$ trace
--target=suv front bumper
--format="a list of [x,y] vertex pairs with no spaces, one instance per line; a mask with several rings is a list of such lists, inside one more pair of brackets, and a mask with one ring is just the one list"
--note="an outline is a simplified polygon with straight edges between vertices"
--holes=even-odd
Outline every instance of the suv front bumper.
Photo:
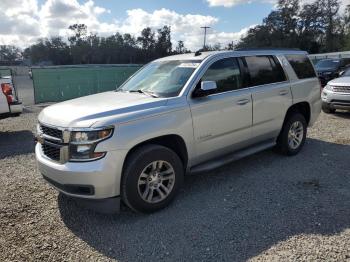
[[105,157],[97,161],[85,162],[69,162],[61,164],[45,157],[42,151],[41,144],[37,143],[35,148],[35,152],[39,170],[47,182],[59,191],[70,196],[89,199],[105,199],[115,197],[120,195],[120,183],[123,164],[127,151],[112,151],[107,153]]
[[323,89],[321,97],[322,98],[322,102],[332,109],[339,109],[350,110],[350,93],[346,93],[334,92],[330,90],[324,89]]

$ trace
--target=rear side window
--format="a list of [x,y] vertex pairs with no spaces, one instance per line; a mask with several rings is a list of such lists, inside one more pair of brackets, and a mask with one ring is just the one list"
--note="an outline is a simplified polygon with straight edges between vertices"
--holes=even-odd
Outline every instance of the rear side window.
[[285,56],[294,70],[299,79],[303,79],[316,77],[316,75],[312,65],[310,61],[307,56],[303,55],[287,55]]
[[251,56],[249,57],[245,57],[245,59],[248,69],[250,77],[250,82],[249,86],[255,86],[268,84],[286,81],[286,77],[282,67],[276,57],[270,56]]
[[217,85],[217,89],[216,93],[226,92],[227,91],[236,90],[242,88],[242,84],[243,82],[238,63],[236,58],[227,58],[215,62],[211,65],[202,77],[202,81],[215,81]]

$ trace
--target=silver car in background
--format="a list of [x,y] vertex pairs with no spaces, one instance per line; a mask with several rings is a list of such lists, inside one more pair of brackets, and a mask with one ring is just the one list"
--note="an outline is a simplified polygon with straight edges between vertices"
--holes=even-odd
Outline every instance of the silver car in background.
[[326,113],[334,113],[338,109],[346,110],[350,110],[350,69],[348,69],[340,74],[342,76],[333,80],[329,81],[323,90],[322,95],[322,110]]
[[305,52],[292,50],[242,50],[237,51],[203,52],[165,57],[152,62],[145,66],[115,91],[97,94],[60,103],[47,107],[40,113],[39,118],[36,153],[39,169],[45,179],[58,190],[68,195],[97,201],[98,206],[108,202],[115,207],[122,201],[133,210],[140,212],[151,212],[166,207],[174,198],[182,185],[185,173],[201,173],[251,154],[273,147],[283,154],[291,156],[297,154],[302,148],[306,138],[307,128],[315,122],[321,110],[321,87],[315,71]]

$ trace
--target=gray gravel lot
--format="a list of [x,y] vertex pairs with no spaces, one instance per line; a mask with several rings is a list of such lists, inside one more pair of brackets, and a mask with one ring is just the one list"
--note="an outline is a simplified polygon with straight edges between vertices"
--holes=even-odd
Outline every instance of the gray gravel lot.
[[127,210],[117,215],[103,215],[80,207],[77,201],[59,194],[44,182],[37,171],[33,151],[34,147],[32,132],[35,128],[36,117],[41,108],[32,106],[19,118],[0,120],[0,261],[159,261],[300,261],[350,261],[350,112],[331,115],[322,114],[314,127],[309,130],[309,138],[302,152],[294,157],[284,157],[276,154],[270,150],[257,154],[211,172],[185,178],[184,188],[171,206],[157,213],[149,215],[135,214]]

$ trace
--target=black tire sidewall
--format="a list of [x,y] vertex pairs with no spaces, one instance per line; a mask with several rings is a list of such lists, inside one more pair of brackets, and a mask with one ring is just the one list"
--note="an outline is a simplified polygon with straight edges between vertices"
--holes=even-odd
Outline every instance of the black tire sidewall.
[[[183,182],[184,172],[182,162],[176,153],[170,149],[159,145],[148,145],[140,148],[130,155],[127,161],[126,167],[123,174],[122,183],[122,197],[124,202],[134,211],[146,213],[155,211],[166,207],[174,198]],[[152,162],[157,160],[164,160],[171,164],[175,172],[175,183],[171,192],[167,198],[157,203],[151,203],[145,202],[139,194],[138,189],[138,180],[140,175],[144,168]]]
[[[307,124],[305,119],[303,115],[299,113],[295,113],[288,118],[284,124],[282,133],[278,142],[280,146],[282,153],[292,156],[293,155],[295,155],[300,152],[301,148],[302,149],[306,139],[307,133]],[[295,149],[291,148],[288,142],[288,134],[291,127],[293,123],[297,122],[298,121],[302,122],[303,128],[303,137],[302,141],[299,146]]]
[[323,102],[322,105],[322,111],[327,114],[335,113],[336,110],[332,108],[326,103]]

